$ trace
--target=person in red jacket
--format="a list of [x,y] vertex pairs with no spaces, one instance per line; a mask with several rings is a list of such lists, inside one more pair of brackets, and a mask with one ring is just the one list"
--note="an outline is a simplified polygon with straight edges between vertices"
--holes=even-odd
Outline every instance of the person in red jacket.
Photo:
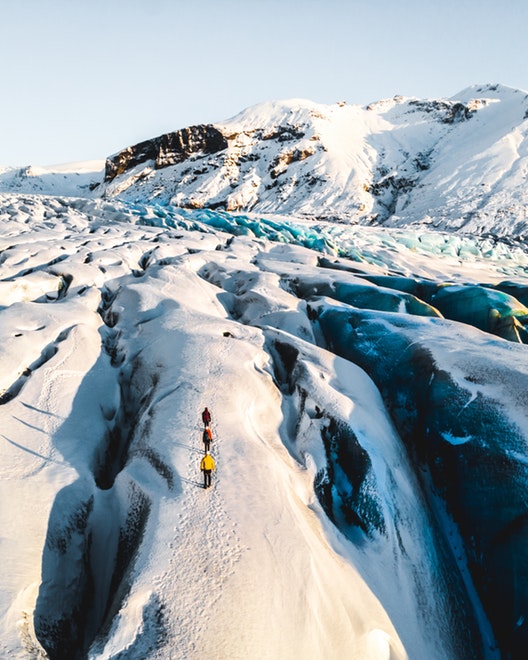
[[202,413],[202,418],[204,426],[204,427],[208,427],[210,425],[211,419],[211,415],[207,407],[206,406],[204,410]]
[[200,464],[200,468],[204,475],[204,489],[210,488],[211,484],[211,474],[215,469],[215,461],[207,450],[206,453],[202,459]]
[[204,449],[206,452],[210,450],[210,447],[212,439],[212,432],[210,428],[206,427],[203,432],[203,435]]

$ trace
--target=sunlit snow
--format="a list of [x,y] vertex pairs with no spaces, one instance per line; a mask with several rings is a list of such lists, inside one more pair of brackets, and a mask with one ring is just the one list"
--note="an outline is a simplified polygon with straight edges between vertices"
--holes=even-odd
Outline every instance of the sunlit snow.
[[[500,430],[517,428],[504,448],[492,447],[493,428],[485,441],[494,455],[526,468],[526,409],[520,384],[527,384],[523,342],[527,254],[524,245],[429,232],[350,227],[283,217],[176,209],[169,206],[6,194],[0,197],[1,508],[1,656],[23,658],[48,652],[50,658],[301,658],[435,658],[500,657],[495,645],[516,649],[525,635],[526,602],[521,597],[510,613],[518,628],[491,621],[466,553],[473,517],[468,509],[460,519],[432,466],[415,453],[405,434],[410,419],[401,411],[420,395],[404,385],[406,374],[394,372],[394,392],[379,370],[390,375],[390,359],[412,373],[404,359],[412,344],[433,357],[435,389],[431,389],[429,440],[466,450],[479,444],[478,429],[467,427],[478,405]],[[451,319],[434,305],[439,292],[468,284],[491,293],[478,303],[495,323],[485,329]],[[213,411],[213,453],[217,466],[212,490],[203,490],[199,464],[203,451],[200,412],[206,404]],[[521,511],[501,516],[506,529]],[[460,400],[442,398],[447,385]],[[448,488],[462,488],[461,474]]]

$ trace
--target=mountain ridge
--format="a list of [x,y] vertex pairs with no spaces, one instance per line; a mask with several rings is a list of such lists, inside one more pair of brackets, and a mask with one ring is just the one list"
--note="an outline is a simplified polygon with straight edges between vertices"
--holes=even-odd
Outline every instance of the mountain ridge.
[[[248,108],[231,119],[210,126],[223,136],[223,147],[198,149],[177,163],[165,160],[165,167],[146,163],[109,180],[111,157],[106,162],[107,177],[102,196],[138,201],[148,199],[190,208],[219,208],[234,212],[277,212],[350,223],[404,225],[422,222],[446,230],[464,228],[474,233],[510,234],[513,220],[516,234],[524,230],[527,218],[525,185],[528,97],[523,92],[497,85],[471,86],[452,98],[444,100],[397,97],[360,107],[341,102],[328,106],[299,99],[265,103]],[[194,127],[196,134],[205,129]]]
[[428,225],[440,230],[504,236],[522,236],[528,223],[528,191],[525,183],[528,171],[528,93],[501,85],[474,85],[447,99],[426,99],[398,96],[361,106],[343,102],[327,105],[302,99],[264,102],[251,107],[225,121],[183,128],[127,147],[106,158],[99,171],[66,174],[50,167],[0,170],[0,191],[95,197],[135,203],[155,203],[193,209],[221,209],[232,212],[263,214],[275,213],[342,223],[403,227],[409,225]]

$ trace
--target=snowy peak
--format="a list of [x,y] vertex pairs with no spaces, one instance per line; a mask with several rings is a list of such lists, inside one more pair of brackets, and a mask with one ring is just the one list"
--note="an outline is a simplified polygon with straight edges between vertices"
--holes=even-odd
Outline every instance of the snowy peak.
[[98,194],[135,202],[155,201],[188,208],[204,208],[263,213],[294,213],[301,216],[366,224],[406,225],[412,223],[426,223],[442,229],[464,229],[469,232],[511,234],[513,221],[516,234],[524,230],[528,200],[523,172],[528,168],[526,144],[528,101],[525,92],[497,85],[472,86],[451,99],[420,99],[397,96],[362,107],[341,102],[328,106],[300,99],[263,103],[247,109],[230,119],[214,125],[190,127],[128,148],[107,160],[106,182]]
[[329,105],[298,99],[265,102],[246,109],[229,119],[218,123],[186,127],[130,146],[107,158],[103,172],[75,176],[54,170],[37,173],[33,168],[0,171],[0,192],[37,193],[114,199],[127,203],[158,204],[185,208],[286,215],[344,223],[398,227],[420,224],[447,231],[522,237],[528,224],[528,189],[525,182],[528,169],[528,93],[500,85],[474,85],[447,99],[426,99],[398,96],[361,106],[340,102]]
[[414,114],[416,111],[426,113],[434,120],[440,123],[451,124],[460,121],[470,119],[472,115],[486,101],[472,99],[465,104],[459,100],[424,100],[399,96],[395,96],[393,99],[385,100],[367,105],[367,110],[387,114],[389,110],[397,110],[392,113],[395,123],[400,123],[405,115]]
[[491,101],[495,100],[505,102],[512,100],[517,101],[522,100],[527,101],[527,92],[522,90],[498,83],[493,84],[477,84],[471,85],[458,93],[452,99],[464,102],[468,102],[474,99],[481,98]]
[[0,167],[0,192],[28,194],[60,195],[65,196],[76,196],[80,197],[91,196],[92,192],[99,187],[103,179],[105,160],[92,160],[45,167],[34,166],[18,167]]

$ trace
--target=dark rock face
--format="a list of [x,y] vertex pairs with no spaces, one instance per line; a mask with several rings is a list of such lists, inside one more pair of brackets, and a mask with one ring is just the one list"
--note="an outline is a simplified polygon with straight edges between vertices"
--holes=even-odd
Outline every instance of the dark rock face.
[[220,130],[212,125],[196,125],[157,137],[137,144],[127,148],[108,158],[105,165],[105,182],[111,181],[117,176],[145,162],[154,161],[154,167],[158,169],[182,162],[194,154],[199,153],[212,154],[226,149],[228,145],[227,139]]
[[429,113],[433,113],[441,123],[452,124],[458,122],[467,120],[471,118],[475,112],[475,110],[460,102],[445,101],[441,100],[429,101],[409,101],[409,105],[417,108],[422,111]]

